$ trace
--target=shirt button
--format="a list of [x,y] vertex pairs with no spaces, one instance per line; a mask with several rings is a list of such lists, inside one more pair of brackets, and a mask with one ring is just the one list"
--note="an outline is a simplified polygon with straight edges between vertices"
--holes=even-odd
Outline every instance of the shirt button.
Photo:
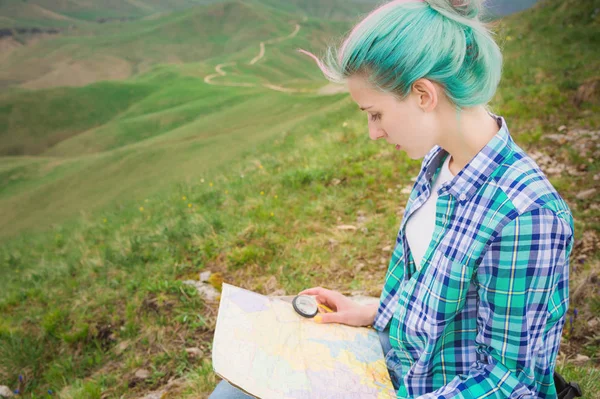
[[463,192],[462,194],[460,194],[459,198],[462,202],[463,201],[466,199],[466,196]]

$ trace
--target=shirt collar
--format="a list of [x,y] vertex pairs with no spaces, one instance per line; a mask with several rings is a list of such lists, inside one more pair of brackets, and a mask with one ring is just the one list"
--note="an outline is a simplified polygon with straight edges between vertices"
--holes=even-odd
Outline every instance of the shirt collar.
[[[505,121],[503,117],[490,113],[490,115],[496,119],[499,126],[499,130],[496,134],[454,178],[445,184],[449,193],[457,199],[461,205],[469,201],[478,190],[488,179],[491,174],[504,160],[512,151],[512,145],[513,141]],[[428,180],[434,175],[445,159],[448,152],[436,144],[428,155],[429,161],[425,169],[425,175]]]

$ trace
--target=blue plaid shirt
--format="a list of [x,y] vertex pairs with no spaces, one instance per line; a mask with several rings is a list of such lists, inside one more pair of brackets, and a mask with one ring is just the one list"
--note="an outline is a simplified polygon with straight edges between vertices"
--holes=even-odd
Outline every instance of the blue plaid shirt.
[[435,227],[429,247],[422,261],[421,270],[417,270],[405,236],[406,221],[430,196],[431,183],[437,176],[448,153],[437,145],[426,155],[407,204],[387,273],[374,326],[379,332],[389,327],[390,343],[400,364],[398,398],[556,398],[553,374],[569,300],[569,257],[573,244],[574,225],[570,209],[534,161],[513,141],[503,117],[492,114],[500,127],[498,132],[480,152],[451,180],[443,184],[438,191]]

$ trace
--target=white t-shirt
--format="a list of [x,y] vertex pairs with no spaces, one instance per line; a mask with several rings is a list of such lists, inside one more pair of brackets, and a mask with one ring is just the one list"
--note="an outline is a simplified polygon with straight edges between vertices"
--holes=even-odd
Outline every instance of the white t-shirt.
[[417,269],[420,271],[422,260],[433,237],[433,233],[435,225],[436,211],[436,204],[438,196],[437,192],[443,183],[453,179],[455,175],[450,171],[448,166],[451,155],[448,154],[434,183],[429,197],[410,217],[406,224],[406,238]]

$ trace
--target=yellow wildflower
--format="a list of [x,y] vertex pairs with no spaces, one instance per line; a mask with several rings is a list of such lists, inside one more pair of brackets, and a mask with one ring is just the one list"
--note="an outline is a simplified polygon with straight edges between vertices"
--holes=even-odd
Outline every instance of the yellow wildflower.
[[188,203],[188,208],[191,208],[192,206],[192,204],[190,203]]
[[276,195],[273,197],[276,199],[279,197]]
[[188,198],[186,196],[182,196],[182,200],[186,201],[185,200]]
[[144,211],[144,207],[142,206],[139,208],[140,212],[143,212]]
[[212,187],[213,185],[212,181],[211,183],[210,181],[209,186]]
[[262,191],[261,190],[260,195],[264,195],[264,191]]
[[107,223],[107,219],[105,217],[103,220],[104,223]]
[[273,211],[272,213],[271,211],[270,216],[273,217],[274,215]]
[[258,166],[260,167],[258,168],[263,169],[263,166],[261,165]]

